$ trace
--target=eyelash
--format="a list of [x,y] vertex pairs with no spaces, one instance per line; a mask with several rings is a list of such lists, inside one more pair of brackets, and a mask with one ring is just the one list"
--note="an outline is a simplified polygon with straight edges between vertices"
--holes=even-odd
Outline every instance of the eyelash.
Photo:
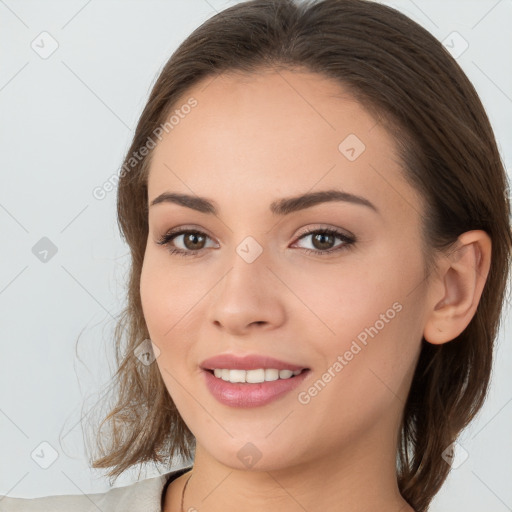
[[[343,243],[328,250],[323,251],[311,249],[302,249],[307,254],[324,255],[351,249],[353,245],[356,241],[356,237],[351,237],[335,229],[329,228],[319,228],[303,232],[297,239],[297,241],[309,235],[320,234],[324,234],[333,235],[343,241]],[[164,246],[169,244],[176,237],[183,234],[188,234],[203,235],[209,238],[207,234],[201,231],[193,229],[184,229],[177,231],[171,231],[163,235],[156,243]],[[191,250],[184,250],[173,247],[169,247],[168,250],[171,255],[184,256],[184,257],[188,256],[193,257],[198,255],[205,249]]]

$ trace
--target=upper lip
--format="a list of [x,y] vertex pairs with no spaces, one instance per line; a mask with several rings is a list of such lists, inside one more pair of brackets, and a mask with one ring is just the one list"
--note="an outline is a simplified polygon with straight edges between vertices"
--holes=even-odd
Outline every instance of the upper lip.
[[206,370],[221,369],[242,369],[246,370],[259,369],[274,369],[283,370],[287,369],[292,371],[305,369],[307,367],[294,364],[266,356],[253,354],[242,356],[237,356],[233,354],[225,353],[207,359],[200,363],[200,367]]

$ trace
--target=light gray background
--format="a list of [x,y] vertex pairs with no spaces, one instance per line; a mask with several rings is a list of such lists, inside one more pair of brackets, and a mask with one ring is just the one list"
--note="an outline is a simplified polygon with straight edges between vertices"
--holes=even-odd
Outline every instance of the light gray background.
[[[94,403],[94,393],[108,380],[113,324],[124,299],[128,251],[118,235],[115,213],[115,190],[102,200],[95,199],[91,192],[118,171],[150,89],[158,73],[177,45],[194,29],[214,13],[233,3],[217,0],[147,1],[137,0],[42,1],[0,0],[1,73],[0,78],[1,179],[0,198],[1,261],[0,270],[0,320],[2,351],[0,379],[0,493],[18,497],[105,491],[110,488],[99,472],[88,469],[79,417]],[[479,92],[495,130],[505,164],[510,171],[512,155],[512,66],[510,61],[512,0],[435,1],[417,0],[386,2],[400,9],[443,41],[455,30],[470,46],[457,59]],[[507,303],[489,398],[477,419],[459,440],[470,457],[452,473],[433,504],[431,511],[502,512],[512,509],[512,391],[510,372],[512,368],[511,327]],[[58,49],[44,60],[31,46],[44,30],[58,42]],[[48,237],[59,251],[44,264],[31,251],[42,237]],[[49,469],[41,469],[30,453],[52,453],[42,442],[48,442],[59,454]],[[127,472],[116,485],[132,483],[137,477],[136,472]],[[464,42],[451,36],[456,50],[462,51]],[[144,474],[148,477],[158,475],[157,468]],[[81,332],[77,355],[74,351],[76,339]],[[50,39],[45,39],[44,48],[50,48]]]

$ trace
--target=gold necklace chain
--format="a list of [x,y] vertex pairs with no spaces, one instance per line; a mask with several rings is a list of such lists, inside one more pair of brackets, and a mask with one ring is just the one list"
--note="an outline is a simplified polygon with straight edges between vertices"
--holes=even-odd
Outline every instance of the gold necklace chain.
[[182,491],[181,502],[180,511],[183,512],[184,497],[186,488],[192,475],[192,473],[191,473],[186,481]]

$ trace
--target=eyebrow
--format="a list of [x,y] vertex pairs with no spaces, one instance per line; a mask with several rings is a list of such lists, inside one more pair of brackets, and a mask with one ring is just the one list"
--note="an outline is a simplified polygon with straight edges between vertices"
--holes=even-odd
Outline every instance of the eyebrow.
[[[321,203],[336,201],[340,201],[365,206],[379,213],[378,208],[366,198],[346,192],[334,189],[307,193],[293,197],[279,199],[270,204],[270,211],[275,215],[286,215],[301,210],[309,208]],[[193,209],[202,213],[217,215],[218,213],[213,201],[207,198],[198,196],[179,193],[165,192],[155,198],[151,201],[150,206],[163,203],[172,203],[189,208]]]

